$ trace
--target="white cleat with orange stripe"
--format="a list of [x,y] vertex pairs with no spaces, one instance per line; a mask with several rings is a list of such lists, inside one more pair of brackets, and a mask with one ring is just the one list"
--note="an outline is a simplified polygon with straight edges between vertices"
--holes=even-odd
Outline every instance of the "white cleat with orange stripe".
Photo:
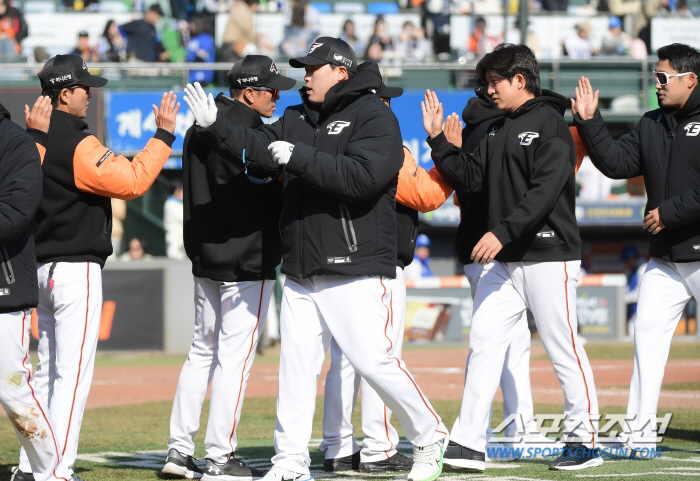
[[436,479],[441,474],[443,467],[443,456],[449,442],[449,434],[441,440],[428,446],[421,447],[417,446],[413,446],[413,466],[408,476],[407,481],[431,481]]
[[314,478],[309,474],[297,473],[286,469],[276,465],[273,465],[269,472],[263,477],[261,481],[314,481]]

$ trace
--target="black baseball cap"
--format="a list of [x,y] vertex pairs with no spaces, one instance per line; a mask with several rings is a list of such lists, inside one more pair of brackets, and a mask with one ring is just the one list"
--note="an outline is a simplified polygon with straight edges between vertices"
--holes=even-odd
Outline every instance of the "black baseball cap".
[[304,57],[295,58],[288,61],[293,68],[303,68],[307,65],[318,65],[331,64],[345,67],[351,72],[355,72],[357,65],[357,60],[354,50],[344,41],[338,38],[330,37],[318,37],[310,48],[308,54]]
[[42,89],[65,88],[80,85],[88,87],[102,87],[107,84],[108,80],[104,78],[96,76],[90,74],[88,68],[83,60],[79,55],[57,55],[46,62],[43,68],[37,75],[40,80]]
[[231,89],[239,89],[249,87],[267,87],[279,90],[289,90],[296,85],[296,80],[279,74],[278,70],[274,62],[269,57],[260,55],[248,55],[235,63],[227,74],[229,85]]
[[404,94],[404,89],[399,87],[390,87],[383,83],[381,87],[375,91],[376,95],[382,98],[395,98],[399,97]]

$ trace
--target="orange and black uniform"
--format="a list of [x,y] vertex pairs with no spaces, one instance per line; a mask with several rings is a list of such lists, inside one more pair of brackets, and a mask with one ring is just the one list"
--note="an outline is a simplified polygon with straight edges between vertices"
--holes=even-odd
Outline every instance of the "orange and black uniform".
[[87,132],[88,126],[84,121],[66,111],[54,110],[51,115],[51,121],[43,164],[43,197],[35,218],[35,238],[37,253],[37,262],[95,262],[103,266],[107,257],[112,254],[111,233],[111,197],[127,200],[135,198],[146,192],[155,180],[171,153],[171,146],[176,136],[160,128],[139,155],[131,161],[124,157],[115,155],[110,149],[102,145],[95,136]]

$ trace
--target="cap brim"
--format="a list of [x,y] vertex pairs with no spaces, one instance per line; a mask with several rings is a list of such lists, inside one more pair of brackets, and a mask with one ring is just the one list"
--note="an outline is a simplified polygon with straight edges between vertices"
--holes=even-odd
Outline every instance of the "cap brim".
[[294,68],[302,68],[306,66],[306,65],[310,65],[314,66],[327,64],[331,63],[327,60],[316,57],[310,56],[306,56],[304,57],[295,58],[289,60],[289,64]]
[[88,87],[102,87],[108,83],[107,79],[100,77],[91,75],[79,83],[79,84]]
[[280,75],[271,81],[265,84],[265,86],[282,91],[290,90],[296,86],[296,80],[285,76]]
[[405,89],[398,87],[391,87],[384,85],[377,91],[377,95],[382,98],[391,98],[391,99],[399,97],[403,95]]

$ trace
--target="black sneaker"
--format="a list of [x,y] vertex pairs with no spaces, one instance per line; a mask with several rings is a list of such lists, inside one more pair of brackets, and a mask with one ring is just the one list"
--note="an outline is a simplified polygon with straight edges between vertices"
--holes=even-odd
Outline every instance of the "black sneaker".
[[216,464],[207,459],[207,465],[202,477],[202,481],[249,481],[259,479],[265,476],[263,472],[249,466],[244,462],[238,459],[231,453],[227,462],[223,464]]
[[549,465],[549,470],[579,470],[599,466],[603,464],[603,459],[601,456],[600,449],[591,449],[586,447],[581,443],[566,443],[562,455]]
[[453,441],[449,441],[448,446],[443,456],[443,464],[455,469],[464,470],[468,472],[484,472],[486,467],[485,464],[485,453],[475,451],[460,445]]
[[393,471],[410,471],[413,465],[413,459],[406,456],[398,452],[397,451],[394,455],[386,459],[374,462],[361,462],[359,465],[359,471],[366,473],[373,473]]
[[77,475],[78,474],[73,473],[71,477],[71,481],[85,481],[82,478]]
[[360,465],[360,453],[359,451],[351,455],[343,457],[324,460],[324,471],[327,472],[348,471],[353,470],[358,470]]
[[9,481],[34,481],[34,477],[32,473],[26,473],[20,470],[19,467],[13,467],[12,470],[12,476]]
[[166,463],[161,472],[164,478],[169,479],[198,479],[202,477],[202,472],[200,468],[196,466],[194,462],[195,458],[191,456],[182,454],[174,448],[168,451],[168,455],[166,459]]

